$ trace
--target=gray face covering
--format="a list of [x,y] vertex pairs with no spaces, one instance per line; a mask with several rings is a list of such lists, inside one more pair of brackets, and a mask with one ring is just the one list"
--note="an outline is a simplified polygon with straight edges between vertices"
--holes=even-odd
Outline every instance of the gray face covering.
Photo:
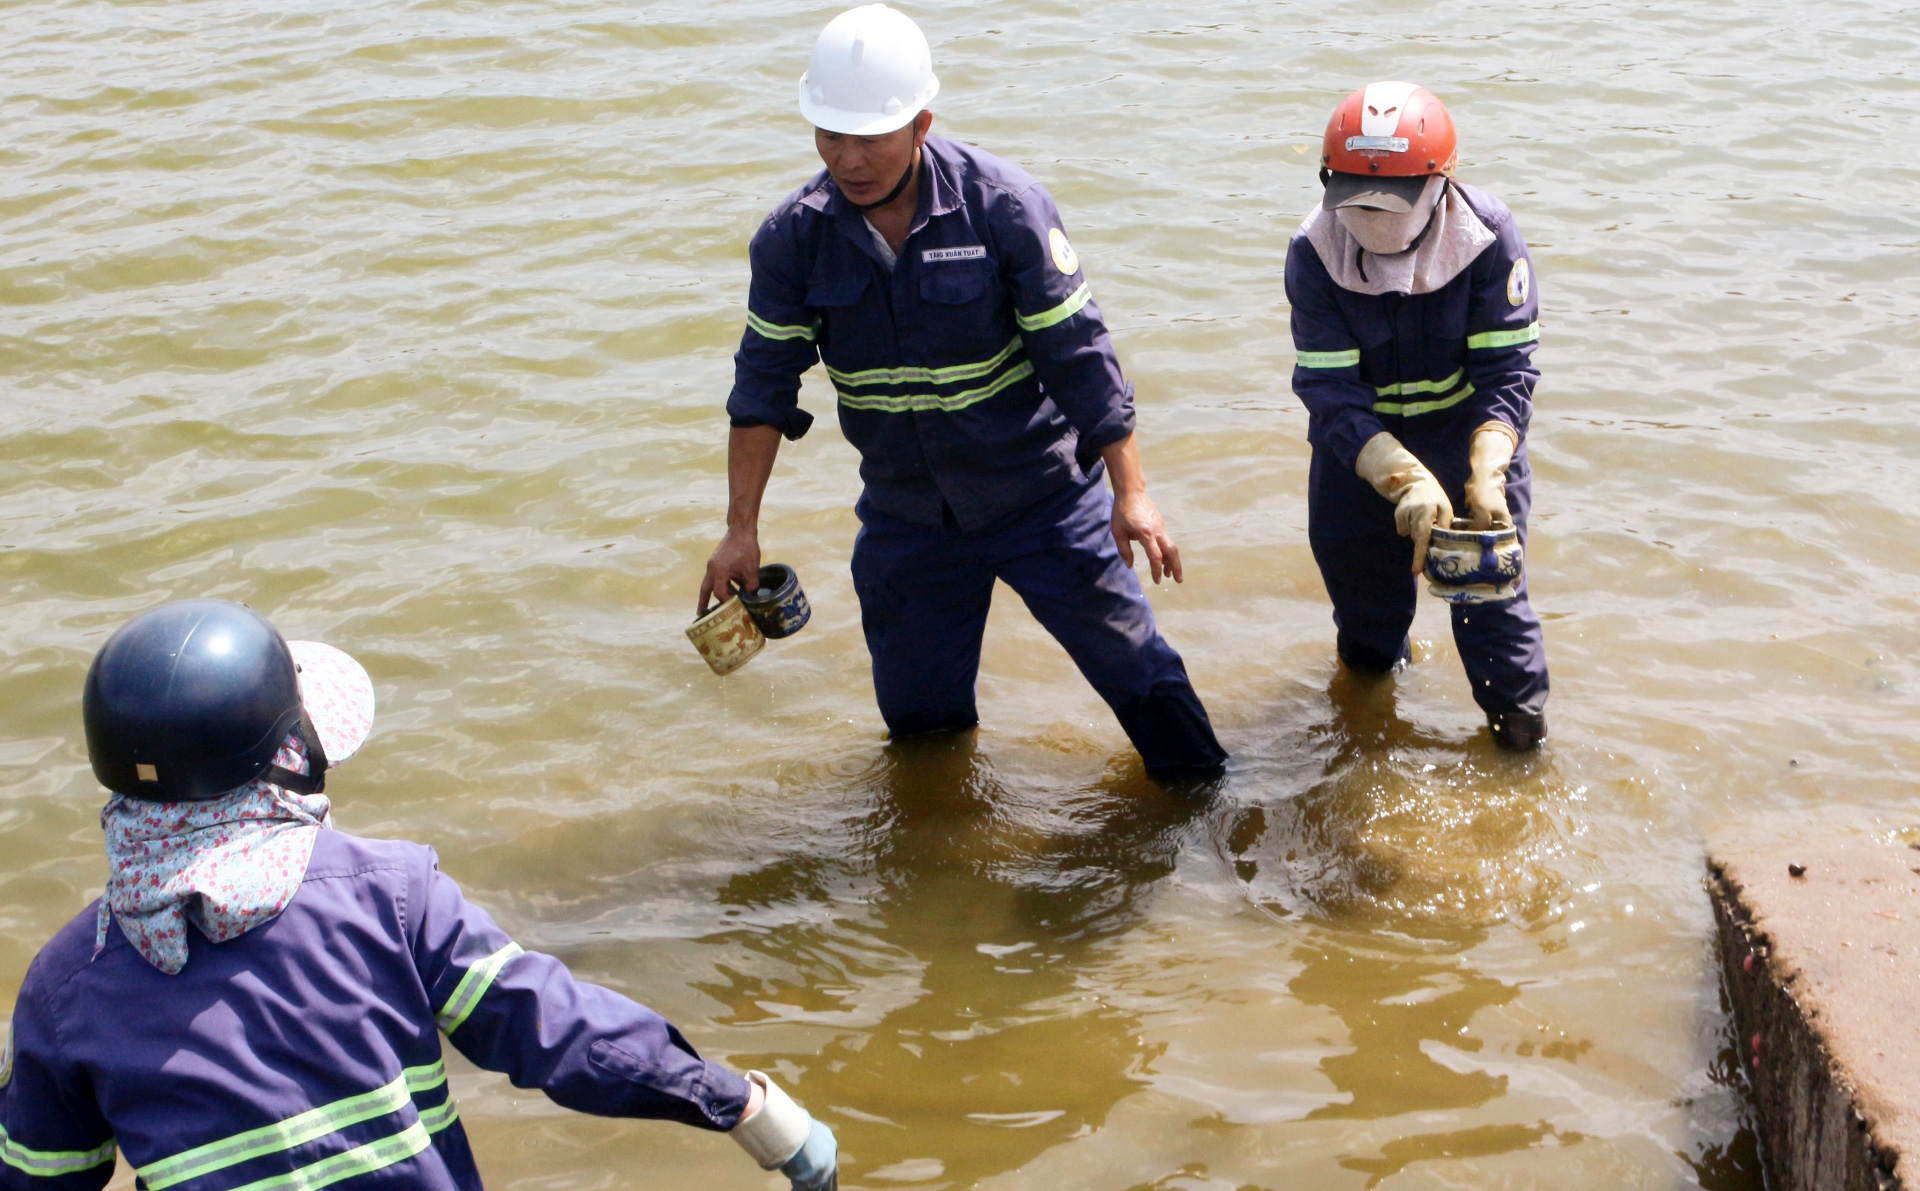
[[1392,256],[1405,251],[1426,227],[1445,189],[1445,179],[1439,175],[1430,176],[1411,210],[1402,213],[1362,207],[1341,207],[1334,212],[1341,225],[1364,250],[1377,255]]

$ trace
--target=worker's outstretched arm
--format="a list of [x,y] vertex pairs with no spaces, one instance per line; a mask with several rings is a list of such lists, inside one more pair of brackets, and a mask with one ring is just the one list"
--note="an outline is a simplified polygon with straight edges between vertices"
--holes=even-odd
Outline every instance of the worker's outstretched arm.
[[675,1027],[650,1009],[606,988],[575,979],[557,958],[519,948],[480,907],[467,903],[453,881],[432,868],[414,872],[409,903],[420,905],[412,941],[416,965],[440,1029],[459,1051],[482,1068],[506,1073],[515,1086],[539,1089],[562,1106],[597,1115],[665,1119],[730,1134],[765,1169],[782,1171],[795,1191],[831,1191],[837,1174],[837,1148],[831,1131],[816,1121],[762,1073],[743,1076],[702,1058]]
[[731,427],[728,450],[729,498],[725,534],[708,561],[699,593],[696,615],[705,615],[714,600],[724,602],[731,593],[731,584],[751,590],[757,583],[761,552],[757,535],[760,506],[776,458],[782,436],[780,431],[769,425]]
[[604,1116],[667,1119],[711,1130],[730,1131],[742,1118],[751,1094],[746,1078],[703,1059],[676,1029],[652,1010],[610,990],[574,979],[558,958],[521,949],[481,908],[466,901],[453,881],[433,868],[413,872],[409,900],[415,906],[412,945],[415,963],[440,1030],[459,1051],[480,1067],[506,1073],[516,1087],[539,1089],[564,1107]]

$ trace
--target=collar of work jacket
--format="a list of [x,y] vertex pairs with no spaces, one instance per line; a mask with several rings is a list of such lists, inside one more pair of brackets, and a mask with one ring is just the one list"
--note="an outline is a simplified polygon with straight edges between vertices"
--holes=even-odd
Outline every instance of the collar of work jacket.
[[[950,214],[964,206],[960,190],[935,156],[924,145],[919,154],[919,192],[915,214],[910,224],[906,239],[910,239],[924,228],[931,218]],[[802,199],[801,204],[818,210],[832,219],[837,232],[858,245],[884,269],[892,267],[875,245],[864,213],[845,197],[828,174],[823,184]]]

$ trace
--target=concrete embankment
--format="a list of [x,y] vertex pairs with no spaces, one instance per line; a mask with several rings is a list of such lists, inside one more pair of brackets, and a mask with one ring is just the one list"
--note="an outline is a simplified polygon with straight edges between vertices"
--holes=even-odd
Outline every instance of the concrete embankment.
[[1864,842],[1856,838],[1787,844],[1727,841],[1710,849],[1708,882],[1718,929],[1720,960],[1738,1031],[1740,1057],[1754,1093],[1766,1181],[1774,1191],[1920,1189],[1920,851],[1898,844]]

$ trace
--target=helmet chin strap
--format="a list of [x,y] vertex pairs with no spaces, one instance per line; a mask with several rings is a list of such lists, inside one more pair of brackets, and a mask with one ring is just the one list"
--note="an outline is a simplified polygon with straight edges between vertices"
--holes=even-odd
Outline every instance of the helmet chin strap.
[[864,204],[856,203],[851,204],[859,211],[864,213],[887,205],[899,197],[915,175],[920,155],[920,150],[916,147],[908,166],[898,181],[885,197],[874,202]]
[[307,748],[308,773],[300,774],[276,765],[269,767],[261,776],[267,781],[296,794],[309,795],[323,792],[325,787],[325,772],[330,766],[320,736],[304,709],[295,730]]

